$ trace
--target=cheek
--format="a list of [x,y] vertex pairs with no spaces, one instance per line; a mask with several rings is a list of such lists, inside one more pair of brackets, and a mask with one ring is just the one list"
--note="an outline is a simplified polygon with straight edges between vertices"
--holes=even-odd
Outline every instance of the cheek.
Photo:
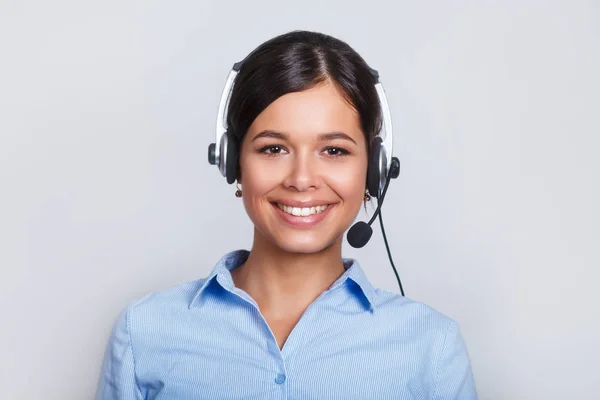
[[264,199],[266,195],[281,184],[283,178],[278,171],[256,157],[250,156],[240,157],[241,182],[243,194],[242,199],[246,210],[251,219],[256,223],[256,219],[264,208]]
[[330,167],[325,174],[327,183],[345,202],[353,204],[358,208],[362,203],[366,186],[367,164],[366,160],[355,160],[358,162],[344,163],[339,165],[339,167]]
[[261,160],[261,158],[254,155],[242,155],[240,162],[241,182],[243,187],[243,191],[258,196],[265,194],[279,185],[285,177],[282,174],[283,170],[273,167],[273,163],[268,162],[268,160]]

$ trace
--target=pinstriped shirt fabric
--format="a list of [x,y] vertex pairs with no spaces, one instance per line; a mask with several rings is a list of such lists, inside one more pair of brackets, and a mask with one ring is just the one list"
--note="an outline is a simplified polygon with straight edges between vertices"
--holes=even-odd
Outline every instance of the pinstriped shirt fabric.
[[186,399],[404,399],[408,400],[443,399],[473,400],[477,397],[468,354],[456,323],[428,306],[372,286],[356,260],[344,259],[345,272],[308,307],[280,350],[273,334],[252,298],[234,285],[230,271],[243,263],[249,254],[245,249],[228,253],[221,259],[207,278],[148,295],[128,306],[114,327],[106,350],[97,392],[97,400]]

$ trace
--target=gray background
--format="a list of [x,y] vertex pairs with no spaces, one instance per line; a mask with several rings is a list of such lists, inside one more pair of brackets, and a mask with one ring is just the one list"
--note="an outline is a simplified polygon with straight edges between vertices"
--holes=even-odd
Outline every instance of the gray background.
[[[229,68],[261,42],[281,33],[300,28],[326,32],[347,41],[381,74],[391,104],[402,174],[390,189],[384,213],[393,252],[408,295],[458,320],[469,349],[481,399],[597,399],[600,391],[599,254],[599,190],[600,31],[598,3],[575,1],[367,1],[239,1],[118,1],[0,1],[0,385],[3,399],[88,399],[93,395],[106,341],[117,314],[131,301],[148,292],[206,276],[224,252],[250,245],[252,227],[235,192],[206,161],[206,145],[213,140],[217,103]],[[346,250],[345,255],[358,257],[375,286],[398,292],[377,227],[372,241],[361,251]]]

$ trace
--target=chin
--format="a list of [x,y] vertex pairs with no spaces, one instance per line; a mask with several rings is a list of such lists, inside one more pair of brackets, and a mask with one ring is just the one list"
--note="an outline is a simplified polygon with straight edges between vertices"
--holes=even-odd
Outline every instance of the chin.
[[305,235],[301,235],[302,237],[298,237],[298,235],[289,235],[294,237],[282,237],[274,238],[274,244],[285,252],[304,254],[312,254],[324,251],[330,247],[339,240],[342,238],[340,237],[334,238],[327,240],[322,238],[308,237]]

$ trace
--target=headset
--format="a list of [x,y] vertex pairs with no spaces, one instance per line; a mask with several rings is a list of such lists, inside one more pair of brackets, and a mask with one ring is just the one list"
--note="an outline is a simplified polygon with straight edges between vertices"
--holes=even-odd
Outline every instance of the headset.
[[[348,231],[347,238],[350,245],[355,248],[360,248],[366,245],[372,235],[371,225],[378,216],[388,256],[400,288],[400,293],[404,296],[403,288],[392,258],[383,224],[381,209],[390,181],[398,177],[400,172],[400,162],[398,158],[392,156],[393,142],[393,133],[390,112],[386,96],[377,71],[369,67],[370,72],[375,81],[375,88],[380,102],[382,114],[382,128],[372,141],[368,160],[367,179],[367,189],[370,196],[378,199],[376,211],[368,223],[363,221],[356,222]],[[237,178],[238,150],[232,132],[228,127],[226,119],[229,100],[234,87],[235,79],[246,59],[234,64],[228,75],[220,100],[217,117],[215,142],[210,144],[208,148],[208,160],[211,165],[216,165],[229,184],[234,183]]]

